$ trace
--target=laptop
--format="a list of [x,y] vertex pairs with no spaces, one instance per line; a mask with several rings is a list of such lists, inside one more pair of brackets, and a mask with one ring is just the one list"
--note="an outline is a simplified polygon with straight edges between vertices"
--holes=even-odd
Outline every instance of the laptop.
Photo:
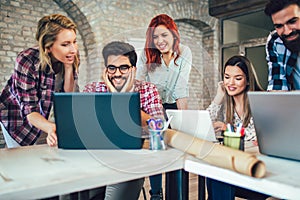
[[214,130],[210,116],[208,111],[204,110],[183,110],[167,109],[166,112],[167,116],[169,119],[172,117],[170,124],[171,128],[176,130],[181,131],[194,136],[198,138],[214,142],[217,142],[216,136]]
[[142,149],[142,140],[141,136],[142,130],[141,125],[140,102],[140,97],[139,93],[53,93],[54,103],[54,114],[56,126],[56,131],[58,139],[58,148],[67,149]]
[[258,141],[259,148],[261,153],[267,155],[297,160],[300,160],[300,150],[299,146],[300,136],[299,132],[300,118],[300,92],[295,91],[291,92],[248,92],[251,110],[253,118]]

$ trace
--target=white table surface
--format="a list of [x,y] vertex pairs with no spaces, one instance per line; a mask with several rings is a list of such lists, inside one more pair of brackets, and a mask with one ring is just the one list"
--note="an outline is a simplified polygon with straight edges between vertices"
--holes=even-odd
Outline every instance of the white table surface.
[[274,197],[285,199],[300,199],[300,162],[291,160],[283,159],[262,155],[258,155],[258,159],[262,160],[266,165],[267,172],[265,178],[255,178],[240,174],[230,170],[214,166],[192,157],[186,159],[184,169],[189,172],[211,178],[228,183],[249,189],[259,192],[267,194]]
[[38,145],[36,146],[24,147],[13,149],[0,149],[0,199],[35,199],[48,197],[75,192],[134,179],[175,170],[180,169],[184,169],[189,172],[229,183],[267,194],[276,197],[286,199],[300,199],[300,162],[266,156],[262,155],[258,155],[259,159],[265,162],[267,170],[266,177],[259,179],[240,174],[233,171],[217,167],[204,162],[191,156],[186,155],[180,151],[170,148],[165,151],[132,150],[63,150],[49,147],[45,145]]
[[133,150],[65,150],[49,147],[46,145],[35,145],[37,146],[24,147],[13,149],[0,149],[0,199],[35,199],[70,193],[121,182],[179,169],[183,168],[186,155],[178,150],[170,148],[165,151]]

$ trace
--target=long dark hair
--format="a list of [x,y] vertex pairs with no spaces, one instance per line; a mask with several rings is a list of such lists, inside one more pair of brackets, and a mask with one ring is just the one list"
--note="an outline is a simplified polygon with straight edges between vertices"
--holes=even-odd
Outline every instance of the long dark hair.
[[[251,113],[248,96],[247,93],[249,91],[262,91],[264,90],[261,86],[259,82],[254,68],[251,62],[244,56],[237,55],[228,59],[224,66],[222,73],[223,80],[224,80],[224,76],[225,70],[227,66],[234,66],[238,67],[242,70],[246,77],[247,83],[247,85],[244,91],[244,116],[240,116],[242,119],[244,128],[245,127],[247,127],[250,121],[252,115]],[[227,123],[231,123],[233,122],[235,103],[233,97],[228,95],[226,91],[226,121]]]

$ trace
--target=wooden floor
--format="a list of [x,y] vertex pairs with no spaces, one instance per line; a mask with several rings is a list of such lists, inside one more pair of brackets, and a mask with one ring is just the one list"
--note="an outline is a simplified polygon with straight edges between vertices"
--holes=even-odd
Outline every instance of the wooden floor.
[[[189,173],[189,200],[197,200],[198,198],[198,176],[194,174]],[[150,200],[149,189],[150,191],[150,182],[148,177],[145,179],[144,186],[146,192],[147,200]],[[144,200],[144,198],[142,192],[141,193],[139,199],[140,200]],[[163,174],[163,186],[165,183],[165,178]],[[165,192],[165,190],[163,187],[163,192]]]

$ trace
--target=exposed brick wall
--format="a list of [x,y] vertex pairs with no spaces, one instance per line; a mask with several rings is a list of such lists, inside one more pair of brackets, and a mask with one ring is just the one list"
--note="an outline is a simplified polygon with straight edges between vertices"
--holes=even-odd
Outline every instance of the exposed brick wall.
[[[146,28],[152,17],[158,14],[165,13],[177,20],[178,25],[183,43],[191,48],[193,56],[193,67],[189,82],[190,84],[190,90],[189,109],[205,109],[208,105],[215,94],[216,86],[218,79],[219,52],[218,39],[218,20],[209,16],[208,11],[208,2],[196,0],[135,0],[131,1],[119,0],[95,0],[91,1],[69,0],[56,0],[52,1],[44,0],[1,0],[0,33],[0,88],[1,90],[12,73],[16,56],[19,51],[36,44],[34,37],[36,29],[37,22],[42,16],[54,13],[60,13],[69,16],[78,26],[78,39],[81,61],[79,78],[80,90],[88,82],[99,80],[103,65],[101,51],[104,45],[112,40],[135,41],[144,41],[145,37]],[[188,23],[189,19],[196,23]]]

